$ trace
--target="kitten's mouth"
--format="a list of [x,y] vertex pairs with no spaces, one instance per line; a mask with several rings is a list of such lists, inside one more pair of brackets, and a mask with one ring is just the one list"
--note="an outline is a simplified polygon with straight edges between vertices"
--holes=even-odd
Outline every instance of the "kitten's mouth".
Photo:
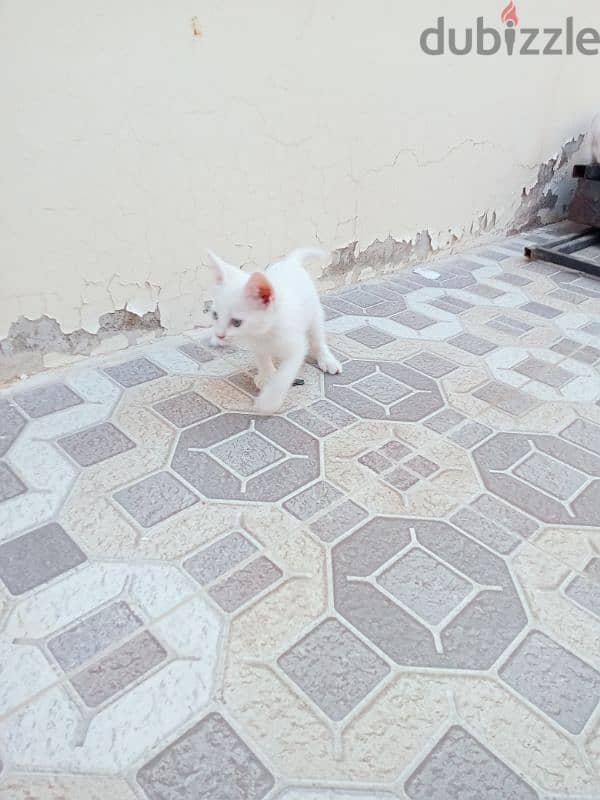
[[217,338],[220,340],[225,340],[225,335],[217,335]]

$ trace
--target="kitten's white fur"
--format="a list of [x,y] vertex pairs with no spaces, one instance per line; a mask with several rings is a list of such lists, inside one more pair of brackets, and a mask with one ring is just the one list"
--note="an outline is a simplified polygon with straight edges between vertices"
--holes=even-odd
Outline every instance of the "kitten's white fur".
[[[301,248],[269,266],[265,273],[255,272],[250,275],[209,251],[216,278],[213,300],[213,343],[220,344],[228,340],[240,340],[254,351],[258,369],[255,383],[261,391],[255,402],[255,410],[266,415],[279,410],[307,355],[314,357],[322,371],[334,374],[341,372],[341,366],[328,348],[325,337],[323,312],[315,286],[302,264],[310,257],[324,257],[324,252],[314,248]],[[239,328],[233,325],[232,320],[241,321]]]

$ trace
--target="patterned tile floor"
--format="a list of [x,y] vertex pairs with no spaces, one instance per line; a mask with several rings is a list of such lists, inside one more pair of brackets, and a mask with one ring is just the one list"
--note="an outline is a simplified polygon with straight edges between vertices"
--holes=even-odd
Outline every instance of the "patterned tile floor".
[[[521,258],[522,236],[325,297],[331,342],[344,362],[343,375],[325,377],[308,364],[281,415],[267,419],[253,416],[249,354],[231,349],[210,350],[201,331],[27,381],[0,397],[0,797],[4,800],[542,800],[600,798],[600,281]],[[544,241],[545,229],[528,237]]]

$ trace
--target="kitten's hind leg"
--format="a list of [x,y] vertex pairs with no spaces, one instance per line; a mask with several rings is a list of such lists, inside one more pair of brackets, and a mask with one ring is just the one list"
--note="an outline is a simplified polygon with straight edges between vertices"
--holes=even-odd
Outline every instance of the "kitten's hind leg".
[[310,353],[315,359],[320,369],[324,372],[331,374],[337,374],[342,372],[342,367],[327,345],[324,326],[324,315],[320,305],[309,331]]

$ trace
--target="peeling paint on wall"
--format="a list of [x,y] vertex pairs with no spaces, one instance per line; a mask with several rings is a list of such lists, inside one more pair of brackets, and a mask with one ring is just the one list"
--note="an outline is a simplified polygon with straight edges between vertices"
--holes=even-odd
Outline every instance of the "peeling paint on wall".
[[32,320],[22,316],[11,324],[7,337],[0,341],[0,380],[9,380],[24,374],[30,374],[46,368],[70,362],[79,358],[120,349],[137,344],[164,333],[158,306],[155,310],[139,315],[127,309],[123,309],[101,315],[96,333],[81,329],[65,334],[57,320],[47,316]]
[[523,188],[520,205],[508,230],[509,233],[515,233],[533,227],[561,220],[565,217],[577,183],[571,176],[574,155],[578,153],[585,139],[584,133],[564,143],[559,153],[540,165],[536,181],[529,189]]

